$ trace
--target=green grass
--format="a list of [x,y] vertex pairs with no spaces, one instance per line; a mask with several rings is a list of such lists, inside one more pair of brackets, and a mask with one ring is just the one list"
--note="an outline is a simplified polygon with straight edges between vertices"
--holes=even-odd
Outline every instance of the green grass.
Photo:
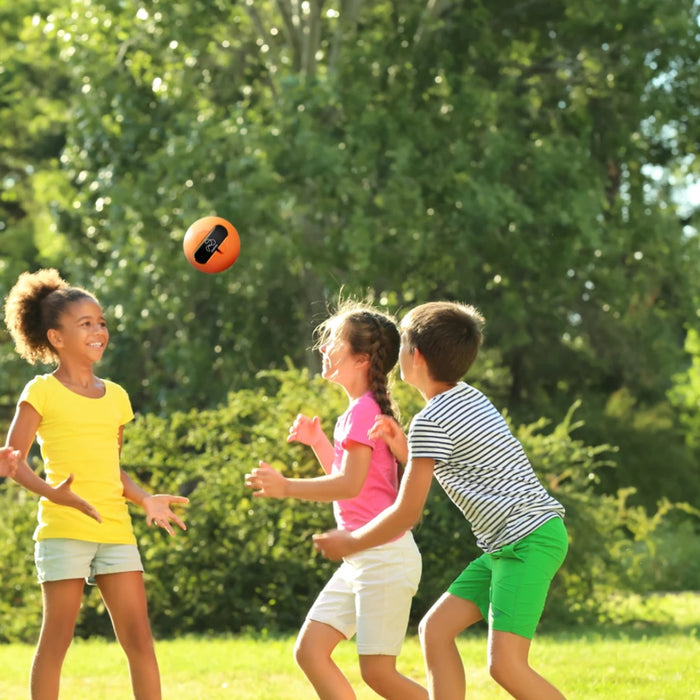
[[[615,629],[591,628],[537,636],[530,655],[533,666],[563,690],[569,699],[596,700],[672,700],[700,698],[700,595],[685,594],[657,600],[652,609],[665,619],[663,627],[644,620]],[[297,700],[315,697],[292,658],[293,637],[271,638],[244,636],[225,638],[189,637],[157,643],[165,700]],[[125,659],[117,643],[103,640],[76,640],[70,649],[63,671],[61,699],[127,700],[131,698]],[[510,697],[496,686],[486,671],[485,633],[463,636],[459,643],[468,678],[469,699],[505,700]],[[26,681],[33,651],[31,645],[0,645],[0,699],[11,700],[26,698]],[[353,642],[341,644],[334,656],[357,690],[358,700],[367,700],[378,697],[361,684]],[[424,683],[423,660],[416,637],[409,637],[398,660],[401,671]]]

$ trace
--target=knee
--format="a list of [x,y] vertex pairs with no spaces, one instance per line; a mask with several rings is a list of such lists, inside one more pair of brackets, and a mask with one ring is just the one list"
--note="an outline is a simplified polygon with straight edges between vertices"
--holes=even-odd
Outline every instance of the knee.
[[488,666],[488,671],[490,676],[497,684],[506,689],[510,687],[513,678],[520,676],[523,670],[523,665],[512,659],[500,658],[502,659],[489,659]]
[[151,655],[155,655],[155,649],[152,635],[149,624],[132,626],[127,629],[120,629],[117,637],[120,644],[128,656],[145,657]]
[[371,658],[363,658],[360,662],[361,677],[366,684],[376,693],[382,697],[387,697],[388,689],[387,685],[390,680],[390,674],[396,670],[388,667],[388,665]]
[[425,639],[426,637],[429,618],[429,614],[426,614],[420,621],[418,627],[418,634],[421,645],[424,649],[425,645]]
[[438,640],[440,636],[440,628],[430,611],[419,621],[418,631],[419,639],[424,653]]
[[313,660],[314,654],[309,645],[301,635],[296,640],[293,651],[293,655],[296,663],[302,669],[308,668],[310,664]]
[[502,662],[498,662],[490,659],[488,665],[488,671],[491,678],[497,683],[503,687],[503,682],[507,676],[507,670]]

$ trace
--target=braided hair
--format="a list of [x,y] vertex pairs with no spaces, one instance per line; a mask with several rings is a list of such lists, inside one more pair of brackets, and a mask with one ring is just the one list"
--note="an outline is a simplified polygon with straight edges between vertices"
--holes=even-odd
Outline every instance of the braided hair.
[[349,300],[341,303],[335,314],[319,325],[315,330],[316,339],[315,348],[320,348],[328,339],[332,331],[337,329],[348,344],[353,355],[367,354],[370,360],[369,375],[370,389],[383,414],[398,420],[398,410],[391,397],[389,382],[389,375],[398,360],[400,341],[400,335],[395,320],[388,315],[378,311],[369,305],[358,301]]
[[94,300],[94,296],[82,288],[72,287],[65,281],[56,269],[41,269],[33,273],[23,272],[8,294],[4,305],[5,322],[15,345],[18,354],[32,364],[39,362],[48,364],[58,360],[58,355],[48,339],[46,331],[60,327],[60,318],[68,305],[75,301],[86,298]]

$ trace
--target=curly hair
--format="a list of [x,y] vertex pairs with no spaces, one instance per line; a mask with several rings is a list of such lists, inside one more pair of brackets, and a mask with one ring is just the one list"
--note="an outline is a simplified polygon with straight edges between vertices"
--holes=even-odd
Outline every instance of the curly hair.
[[17,353],[31,364],[40,362],[48,364],[58,360],[58,355],[48,339],[47,330],[60,327],[60,318],[68,304],[83,298],[95,299],[94,295],[81,288],[70,286],[55,269],[41,269],[33,273],[26,272],[21,274],[5,300],[4,312],[6,325],[14,342]]
[[378,311],[368,304],[353,300],[342,301],[336,312],[317,327],[314,332],[316,340],[313,348],[317,349],[326,343],[333,330],[338,330],[354,355],[367,354],[370,360],[369,377],[370,389],[383,414],[398,419],[398,410],[391,397],[389,382],[389,374],[398,360],[400,341],[400,336],[395,320],[390,316]]

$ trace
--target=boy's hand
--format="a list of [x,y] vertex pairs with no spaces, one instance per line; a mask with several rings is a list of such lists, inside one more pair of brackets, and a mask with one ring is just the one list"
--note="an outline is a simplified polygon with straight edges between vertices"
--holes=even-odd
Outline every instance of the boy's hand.
[[406,464],[408,460],[408,449],[407,440],[403,430],[396,420],[389,416],[385,415],[380,415],[375,419],[375,423],[368,432],[369,439],[382,439],[387,445],[396,459],[402,464]]
[[286,478],[267,463],[260,461],[259,467],[252,470],[252,472],[245,475],[245,485],[249,488],[254,489],[253,497],[286,498]]
[[148,526],[155,525],[164,529],[172,536],[174,533],[171,522],[176,523],[183,531],[187,529],[185,523],[171,510],[171,504],[185,504],[190,501],[185,497],[175,496],[168,494],[154,494],[146,497],[142,503],[144,509],[146,513]]
[[323,556],[333,561],[338,561],[356,551],[356,542],[350,531],[336,529],[323,533],[313,535],[313,540],[314,548]]
[[3,447],[0,447],[0,477],[7,477],[5,476],[13,477],[17,469],[18,461],[20,458],[20,451],[14,449],[10,446]]
[[289,430],[289,434],[287,438],[287,442],[297,441],[312,447],[325,437],[320,424],[320,418],[316,415],[312,419],[302,414],[298,414]]
[[53,502],[57,504],[74,508],[82,512],[100,523],[102,522],[101,517],[97,510],[89,503],[80,497],[71,490],[70,486],[74,478],[72,473],[64,480],[52,489],[52,493],[47,497]]

